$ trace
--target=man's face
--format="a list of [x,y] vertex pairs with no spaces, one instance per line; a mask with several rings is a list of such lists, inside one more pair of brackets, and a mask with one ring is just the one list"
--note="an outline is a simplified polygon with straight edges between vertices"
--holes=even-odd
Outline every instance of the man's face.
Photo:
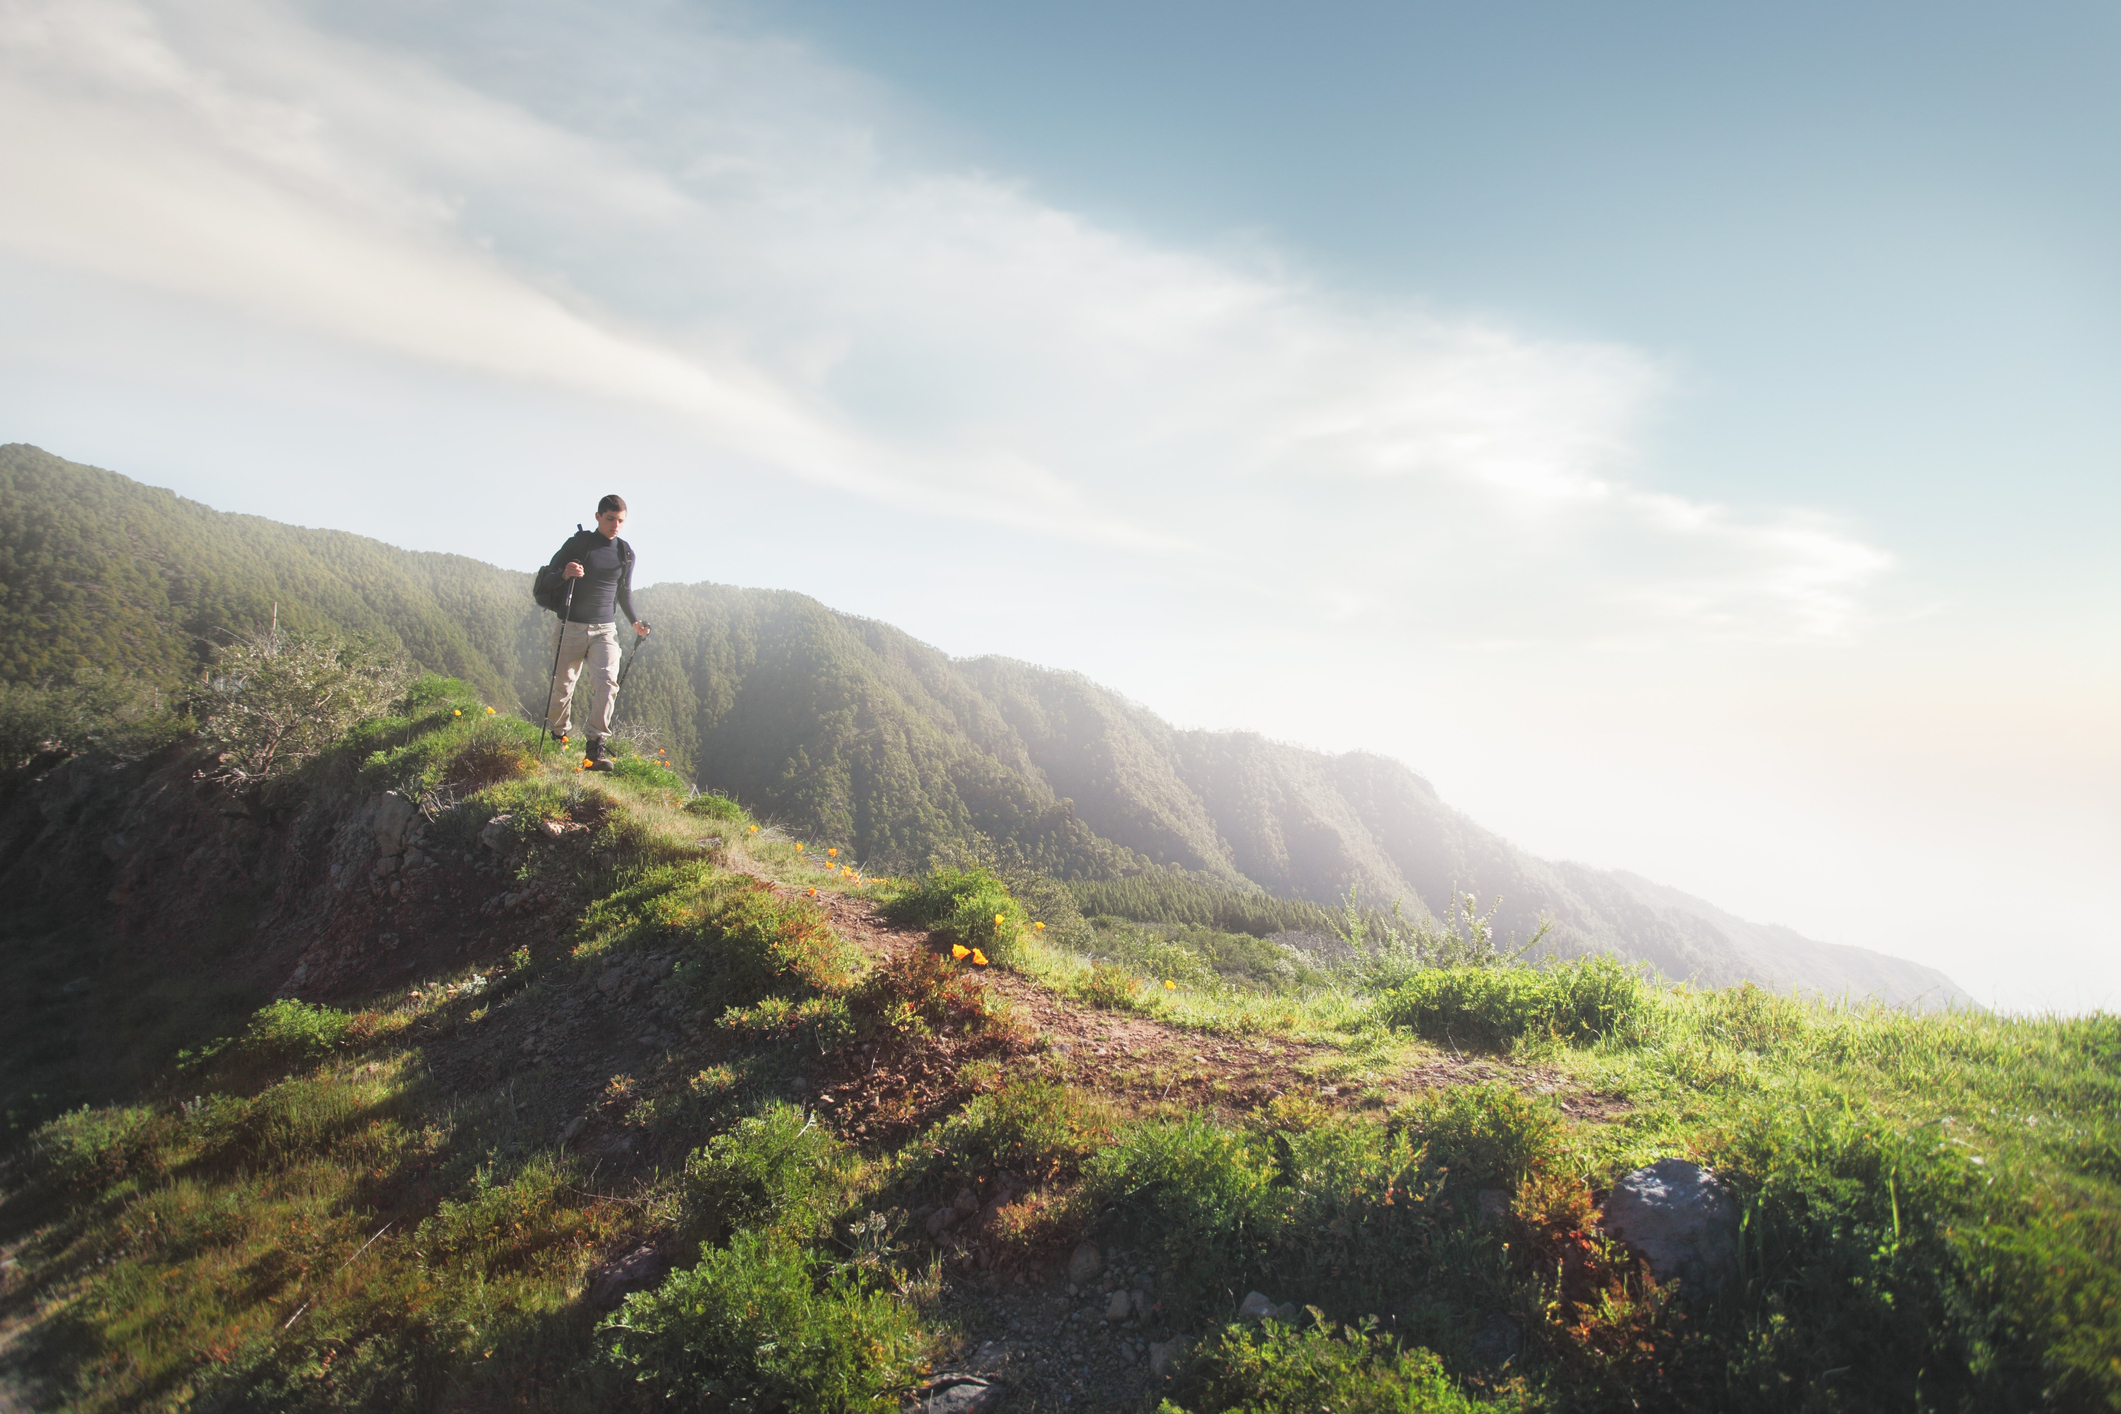
[[606,510],[597,513],[596,520],[600,533],[607,538],[614,538],[626,520],[626,512],[621,510]]

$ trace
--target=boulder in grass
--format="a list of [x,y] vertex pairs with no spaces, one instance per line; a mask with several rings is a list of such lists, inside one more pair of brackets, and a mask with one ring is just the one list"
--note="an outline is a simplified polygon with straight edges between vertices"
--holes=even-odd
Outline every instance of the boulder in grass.
[[601,1268],[591,1282],[587,1294],[590,1307],[601,1310],[609,1310],[621,1304],[627,1295],[656,1287],[668,1271],[669,1264],[654,1246],[644,1245]]
[[936,1376],[909,1394],[901,1405],[905,1414],[989,1414],[1000,1407],[1004,1387],[998,1382],[967,1374],[948,1373]]
[[1661,1283],[1678,1280],[1686,1290],[1712,1293],[1737,1272],[1740,1234],[1739,1205],[1728,1188],[1709,1171],[1687,1160],[1669,1158],[1627,1174],[1615,1186],[1602,1211],[1599,1226],[1606,1235],[1624,1243],[1647,1263],[1654,1278]]

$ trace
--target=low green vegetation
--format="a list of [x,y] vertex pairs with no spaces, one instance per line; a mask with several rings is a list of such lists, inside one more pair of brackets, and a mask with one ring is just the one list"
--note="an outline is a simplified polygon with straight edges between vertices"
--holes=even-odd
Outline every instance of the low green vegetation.
[[[650,752],[593,775],[451,679],[425,679],[298,766],[246,787],[281,817],[394,789],[421,802],[436,849],[509,861],[506,885],[561,900],[559,914],[504,953],[434,966],[327,1004],[253,996],[140,1022],[160,1061],[87,1103],[22,1123],[0,1176],[0,1237],[16,1260],[13,1360],[43,1405],[64,1410],[879,1409],[949,1361],[979,1311],[948,1294],[999,1272],[1049,1284],[1079,1240],[1132,1254],[1160,1304],[1156,1335],[1186,1344],[1165,1414],[1282,1410],[2116,1410],[2121,1399],[2121,1022],[1836,1007],[1744,988],[1687,992],[1598,958],[1532,969],[1498,957],[1394,952],[1339,920],[1352,963],[1291,952],[1224,914],[1134,917],[1033,875],[962,864],[887,883],[688,784]],[[1063,1068],[996,979],[1219,1042],[1284,1059],[1271,1100],[1183,1105],[1106,1089]],[[1592,1221],[1601,1193],[1633,1166],[1677,1154],[1715,1167],[1745,1215],[1736,1277],[1719,1294],[1653,1286]],[[543,1027],[610,997],[674,1029],[587,1077],[532,1063]],[[833,892],[858,892],[934,935],[932,947],[868,956],[833,926]],[[669,1268],[622,1300],[589,1301],[598,1271],[647,1242]],[[979,1266],[933,1222],[969,1204],[986,1224]],[[1279,1309],[1265,1322],[1235,1319],[1251,1290]]]
[[[1229,1327],[1205,1355],[1182,1397],[1190,1408],[1236,1414],[1277,1414],[1298,1410],[1328,1410],[1338,1414],[1474,1414],[1497,1407],[1466,1396],[1432,1352],[1407,1348],[1376,1330],[1374,1320],[1337,1329],[1314,1308],[1307,1314],[1314,1323],[1307,1329],[1272,1321],[1257,1329]],[[1159,1414],[1188,1414],[1188,1409],[1172,1399],[1159,1404]]]

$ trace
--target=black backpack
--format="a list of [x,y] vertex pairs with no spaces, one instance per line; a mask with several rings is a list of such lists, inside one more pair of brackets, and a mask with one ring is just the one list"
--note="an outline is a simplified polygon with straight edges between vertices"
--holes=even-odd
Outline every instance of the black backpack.
[[[534,577],[532,589],[533,598],[540,608],[558,615],[565,612],[568,583],[561,575],[560,568],[573,556],[569,553],[577,541],[587,535],[578,525],[577,535],[563,545],[560,563],[541,568]],[[634,557],[629,545],[622,537],[614,540],[620,552],[622,581],[630,577]]]

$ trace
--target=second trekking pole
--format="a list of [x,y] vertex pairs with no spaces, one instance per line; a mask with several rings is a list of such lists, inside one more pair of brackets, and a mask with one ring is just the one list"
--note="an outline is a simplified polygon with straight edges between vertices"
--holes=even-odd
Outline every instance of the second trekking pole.
[[625,656],[614,684],[614,692],[623,687],[635,657],[645,648],[649,635],[638,635],[632,651]]
[[571,613],[571,601],[574,584],[573,578],[568,578],[557,630],[555,652],[544,722],[541,728],[541,736],[538,757],[542,761],[546,738],[549,734],[554,694],[557,689],[557,677],[561,655],[563,650],[565,629]]

